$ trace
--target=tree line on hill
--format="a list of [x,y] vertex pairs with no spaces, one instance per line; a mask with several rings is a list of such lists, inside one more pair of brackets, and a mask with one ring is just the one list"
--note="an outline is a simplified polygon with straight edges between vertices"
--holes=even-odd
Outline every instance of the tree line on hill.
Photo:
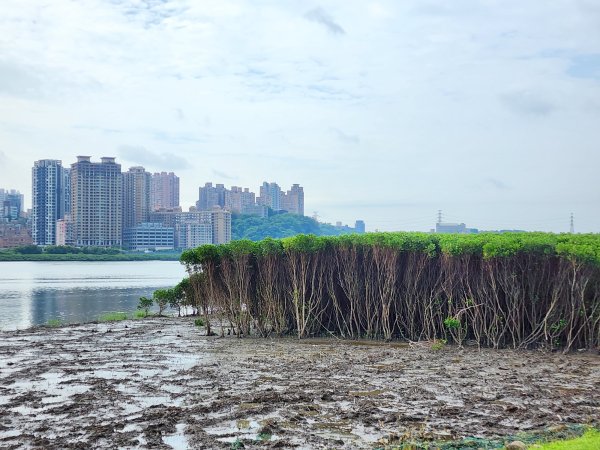
[[312,234],[316,236],[335,236],[345,234],[353,233],[355,229],[347,227],[337,227],[329,224],[321,223],[312,218],[295,214],[283,213],[264,218],[248,215],[232,215],[232,240],[247,239],[253,241],[259,241],[266,238],[284,238],[302,234]]

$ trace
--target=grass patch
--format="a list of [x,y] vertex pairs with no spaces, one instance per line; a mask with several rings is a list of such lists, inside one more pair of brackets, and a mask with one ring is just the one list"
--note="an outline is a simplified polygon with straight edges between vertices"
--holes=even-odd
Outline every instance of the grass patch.
[[103,314],[98,318],[99,323],[100,322],[107,322],[120,321],[128,319],[128,317],[127,313],[121,312],[111,312]]
[[585,432],[583,436],[577,438],[560,441],[557,441],[539,444],[531,446],[528,448],[539,450],[596,450],[600,449],[600,431],[594,429],[590,429]]
[[49,319],[46,325],[49,327],[58,327],[62,325],[62,321],[59,319]]
[[137,312],[136,310],[133,317],[137,319],[144,318],[148,316],[145,311],[139,310]]
[[198,327],[204,326],[204,320],[200,318],[196,319],[194,321],[195,326],[200,326]]

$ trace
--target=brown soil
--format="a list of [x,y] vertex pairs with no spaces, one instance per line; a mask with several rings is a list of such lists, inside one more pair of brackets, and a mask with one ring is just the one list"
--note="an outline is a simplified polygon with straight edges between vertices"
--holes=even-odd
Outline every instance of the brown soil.
[[600,419],[600,357],[587,353],[564,354],[448,348],[435,351],[425,344],[414,345],[326,340],[206,338],[190,319],[165,318],[0,333],[0,448],[230,448],[238,439],[248,448],[373,448],[406,438],[448,440],[469,437],[494,438],[566,424],[592,423]]

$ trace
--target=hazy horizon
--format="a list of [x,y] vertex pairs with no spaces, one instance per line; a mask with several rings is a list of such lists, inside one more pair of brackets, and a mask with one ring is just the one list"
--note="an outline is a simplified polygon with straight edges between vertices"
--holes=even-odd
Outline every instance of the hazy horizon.
[[600,232],[600,192],[596,173],[600,158],[600,3],[590,0],[477,2],[428,0],[351,2],[317,2],[150,0],[56,0],[43,4],[36,0],[4,0],[0,8],[0,188],[20,190],[31,206],[31,166],[38,159],[59,159],[68,167],[78,155],[114,156],[123,169],[142,164],[149,172],[174,171],[181,179],[181,205],[186,211],[198,198],[198,187],[208,182],[247,187],[257,193],[262,181],[275,181],[286,191],[294,182],[304,186],[306,216],[316,211],[323,222],[365,220],[368,230],[428,230],[434,227],[439,208],[448,222],[464,222],[471,228],[569,231],[569,214],[574,212],[576,232]]

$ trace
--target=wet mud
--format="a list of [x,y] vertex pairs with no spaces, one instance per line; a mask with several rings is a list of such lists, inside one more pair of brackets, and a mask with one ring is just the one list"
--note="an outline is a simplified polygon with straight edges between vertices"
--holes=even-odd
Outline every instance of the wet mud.
[[383,448],[410,440],[452,441],[469,437],[490,439],[575,424],[597,424],[600,419],[600,356],[589,353],[558,354],[530,351],[459,349],[450,346],[436,351],[426,344],[408,345],[396,343],[354,342],[336,340],[252,339],[206,337],[191,319],[154,319],[7,332],[0,332],[0,448],[298,448]]

